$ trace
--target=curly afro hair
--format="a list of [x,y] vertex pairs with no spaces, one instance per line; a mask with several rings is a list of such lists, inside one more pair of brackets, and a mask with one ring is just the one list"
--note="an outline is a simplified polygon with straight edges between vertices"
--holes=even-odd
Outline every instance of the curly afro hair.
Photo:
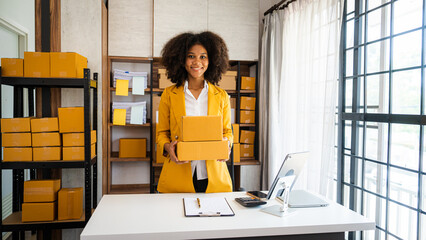
[[162,55],[161,64],[164,65],[167,71],[167,75],[171,80],[178,87],[184,84],[184,81],[188,78],[188,74],[185,68],[187,53],[192,46],[199,44],[203,46],[207,51],[209,64],[204,76],[207,81],[215,85],[221,80],[221,75],[226,72],[229,67],[228,49],[223,39],[218,35],[212,32],[207,31],[196,34],[189,32],[183,33],[176,36],[167,42],[162,50],[161,55]]

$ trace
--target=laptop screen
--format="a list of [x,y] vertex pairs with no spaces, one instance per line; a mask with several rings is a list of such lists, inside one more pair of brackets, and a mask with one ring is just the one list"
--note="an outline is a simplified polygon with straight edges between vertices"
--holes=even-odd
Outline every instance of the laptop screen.
[[267,199],[271,199],[271,197],[275,198],[276,197],[281,196],[283,189],[284,182],[286,186],[290,186],[290,191],[293,186],[304,166],[306,162],[310,152],[302,152],[300,153],[295,153],[287,154],[273,182],[272,183],[267,196]]

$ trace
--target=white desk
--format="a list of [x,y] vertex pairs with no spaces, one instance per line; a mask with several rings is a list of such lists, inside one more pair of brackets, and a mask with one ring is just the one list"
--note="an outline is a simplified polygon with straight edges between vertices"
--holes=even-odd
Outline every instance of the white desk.
[[[259,211],[266,206],[279,205],[278,200],[269,200],[267,205],[251,208],[244,207],[235,202],[234,197],[247,196],[242,192],[232,192],[230,193],[198,194],[149,194],[127,195],[104,195],[81,235],[81,240],[138,239],[195,239],[252,237],[290,235],[288,239],[312,239],[314,235],[305,234],[314,234],[325,239],[343,239],[345,231],[355,231],[376,229],[374,221],[368,219],[332,201],[328,207],[289,209],[295,213],[285,217],[279,217]],[[235,216],[229,217],[185,217],[182,197],[226,197],[231,207],[235,211]]]

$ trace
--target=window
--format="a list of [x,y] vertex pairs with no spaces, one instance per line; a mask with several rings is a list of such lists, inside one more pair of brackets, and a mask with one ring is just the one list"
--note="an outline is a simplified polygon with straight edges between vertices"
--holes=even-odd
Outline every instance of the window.
[[339,88],[337,159],[338,170],[337,181],[338,202],[376,221],[376,231],[356,232],[349,234],[348,239],[426,239],[426,162],[422,159],[426,158],[425,71],[425,4],[425,0],[347,0],[345,4],[342,31],[341,48],[342,52]]

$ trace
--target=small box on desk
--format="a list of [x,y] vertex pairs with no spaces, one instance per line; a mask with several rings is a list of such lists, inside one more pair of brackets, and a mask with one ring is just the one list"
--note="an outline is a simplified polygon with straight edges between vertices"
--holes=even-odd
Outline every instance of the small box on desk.
[[83,188],[62,188],[58,193],[58,220],[80,219],[83,213]]
[[31,145],[31,133],[3,133],[2,136],[2,147],[30,147]]
[[48,52],[24,52],[24,77],[50,78],[50,53]]
[[52,180],[33,180],[25,181],[24,184],[24,201],[25,203],[34,202],[52,202],[57,200],[57,194],[59,190],[61,187],[61,180],[59,179],[56,179]]
[[2,58],[1,61],[1,73],[2,77],[23,77],[24,75],[24,68],[23,59],[15,58]]
[[221,141],[223,136],[222,117],[220,116],[183,116],[182,119],[181,133],[182,141],[186,142],[195,141]]
[[68,107],[66,108],[58,108],[59,128],[59,132],[61,133],[78,132],[84,132],[84,108],[82,107]]
[[119,140],[119,158],[144,158],[146,157],[147,139],[145,138],[122,138],[120,139]]
[[87,58],[77,53],[71,52],[50,52],[50,64],[51,62],[50,73],[51,77],[56,78],[84,78],[84,68],[87,68]]
[[60,136],[59,132],[49,132],[45,133],[33,133],[32,136],[32,146],[35,147],[44,147],[57,146],[61,146]]
[[33,161],[57,161],[61,160],[61,147],[34,147],[33,150]]
[[[62,144],[64,147],[79,146],[84,146],[84,133],[65,133],[63,134],[62,135]],[[91,133],[91,144],[93,144],[97,142],[96,130],[92,130]]]
[[20,132],[29,132],[31,131],[30,120],[32,118],[2,118],[1,121],[1,132],[13,133]]
[[30,122],[31,122],[31,132],[59,132],[58,119],[57,117],[52,117],[50,118],[32,118]]
[[[85,152],[84,147],[63,147],[62,150],[62,155],[63,153],[62,160],[65,161],[84,161],[85,159]],[[91,159],[93,159],[96,155],[96,144],[92,144],[91,147]]]
[[177,142],[177,156],[180,161],[203,160],[211,160],[224,159],[228,159],[229,155],[228,154],[228,141],[216,141],[194,142]]
[[56,219],[56,216],[57,202],[43,202],[39,203],[23,203],[22,206],[22,222],[27,222],[48,221],[52,221]]
[[33,149],[30,147],[9,148],[6,147],[4,148],[3,149],[3,162],[7,162],[14,161],[23,162],[32,161],[33,153]]

